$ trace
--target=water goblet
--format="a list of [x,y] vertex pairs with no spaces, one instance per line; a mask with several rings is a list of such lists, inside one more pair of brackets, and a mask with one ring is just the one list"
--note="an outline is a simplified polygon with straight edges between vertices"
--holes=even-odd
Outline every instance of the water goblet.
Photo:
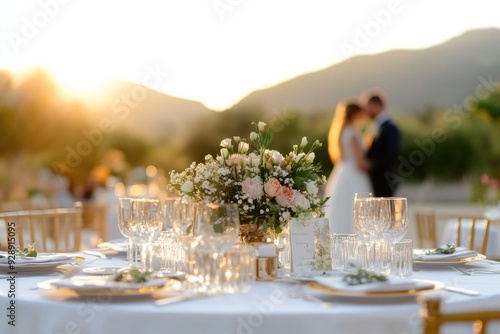
[[132,223],[131,198],[119,198],[118,222],[118,226],[120,231],[127,241],[127,252],[128,266],[130,269],[138,267],[138,255],[137,246],[134,241],[134,237],[132,227]]
[[[378,269],[377,253],[380,253],[380,243],[383,239],[384,232],[389,227],[389,209],[387,201],[383,201],[379,198],[371,197],[364,197],[362,198],[355,198],[353,212],[353,221],[355,230],[360,240],[364,242],[366,249],[367,267],[371,270],[377,271]],[[373,248],[373,255],[369,254]]]
[[163,224],[162,210],[161,209],[160,201],[156,199],[133,199],[131,202],[131,226],[134,239],[141,247],[142,263],[141,268],[143,272],[149,272],[152,270],[151,265],[151,256],[148,256],[150,245],[152,241],[159,237],[162,230]]

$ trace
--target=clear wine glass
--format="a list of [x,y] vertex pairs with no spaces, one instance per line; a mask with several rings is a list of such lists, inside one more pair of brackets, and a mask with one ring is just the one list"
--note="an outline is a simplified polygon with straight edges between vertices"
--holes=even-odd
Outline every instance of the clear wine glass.
[[175,208],[177,204],[181,202],[181,197],[169,197],[164,200],[163,209],[163,217],[164,223],[163,230],[166,231],[173,231],[173,223]]
[[130,269],[138,267],[138,255],[137,246],[134,241],[134,238],[132,226],[132,217],[131,204],[132,198],[119,198],[118,222],[118,226],[120,231],[127,241],[127,250],[128,266]]
[[391,254],[394,249],[395,244],[401,240],[407,232],[409,225],[408,220],[407,199],[400,197],[388,197],[386,198],[381,198],[381,200],[387,202],[387,208],[389,211],[389,220],[390,220],[388,228],[385,231],[383,237],[384,240],[389,243],[391,250]]
[[[383,239],[384,233],[389,225],[388,213],[389,213],[387,201],[383,201],[379,198],[371,197],[366,197],[356,196],[354,201],[353,218],[354,228],[360,240],[365,244],[366,250],[366,264],[369,270],[377,270],[377,254],[380,250],[380,243]],[[370,252],[373,248],[373,253],[371,256]]]
[[134,240],[136,243],[141,245],[141,253],[142,263],[141,268],[143,272],[147,272],[151,271],[151,256],[148,256],[151,242],[160,236],[163,226],[163,219],[160,201],[156,199],[133,199],[131,202],[131,227]]

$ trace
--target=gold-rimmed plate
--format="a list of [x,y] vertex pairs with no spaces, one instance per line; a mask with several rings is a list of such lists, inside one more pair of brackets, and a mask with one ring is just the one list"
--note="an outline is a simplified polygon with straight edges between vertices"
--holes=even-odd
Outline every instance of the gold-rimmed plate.
[[459,259],[453,259],[445,260],[447,259],[433,260],[420,260],[414,259],[413,262],[414,264],[423,265],[428,265],[432,266],[434,265],[438,266],[447,265],[458,265],[466,263],[478,261],[486,259],[486,256],[482,254],[478,254],[477,256],[467,257]]
[[0,272],[4,272],[27,273],[31,273],[46,272],[54,269],[59,266],[75,262],[80,262],[82,258],[72,257],[68,257],[63,259],[51,261],[43,262],[21,262],[17,261],[15,264],[0,263]]
[[168,280],[162,279],[151,279],[143,283],[128,283],[116,282],[111,279],[102,277],[98,278],[94,276],[82,276],[80,277],[73,277],[70,279],[52,280],[44,282],[38,286],[44,289],[53,289],[64,292],[71,292],[83,296],[109,295],[110,296],[140,296],[149,295],[162,289]]
[[423,293],[439,290],[443,290],[445,286],[444,282],[425,280],[412,280],[416,283],[413,288],[409,289],[377,291],[358,291],[346,289],[335,289],[316,282],[312,282],[307,285],[308,288],[314,291],[331,296],[346,298],[361,299],[383,299],[404,298],[415,297]]

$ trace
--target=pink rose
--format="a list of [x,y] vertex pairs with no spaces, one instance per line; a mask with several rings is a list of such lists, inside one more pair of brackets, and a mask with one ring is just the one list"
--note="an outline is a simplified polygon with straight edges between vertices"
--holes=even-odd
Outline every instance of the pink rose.
[[270,178],[264,185],[264,190],[266,194],[272,197],[273,197],[277,196],[280,191],[281,186],[280,181],[274,178]]
[[259,177],[255,177],[253,178],[249,178],[245,179],[242,183],[242,189],[245,194],[248,195],[249,198],[254,199],[259,199],[263,196],[264,192],[263,193],[262,183]]
[[297,193],[293,190],[286,187],[281,187],[281,191],[279,193],[275,198],[277,203],[284,207],[288,207],[293,205],[296,194]]

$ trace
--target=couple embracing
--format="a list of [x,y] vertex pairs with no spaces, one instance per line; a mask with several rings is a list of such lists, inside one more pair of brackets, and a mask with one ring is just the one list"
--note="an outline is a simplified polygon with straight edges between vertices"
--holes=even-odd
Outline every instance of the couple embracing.
[[[325,208],[325,215],[329,220],[331,233],[354,233],[352,218],[353,201],[355,193],[371,193],[378,197],[393,197],[398,185],[397,174],[397,158],[400,153],[401,139],[400,131],[390,118],[385,108],[386,102],[382,93],[373,91],[363,94],[359,101],[346,101],[338,105],[328,134],[328,147],[330,158],[334,164],[334,168],[325,188],[325,195],[330,197]],[[373,122],[364,139],[357,125],[362,121],[369,117]]]

